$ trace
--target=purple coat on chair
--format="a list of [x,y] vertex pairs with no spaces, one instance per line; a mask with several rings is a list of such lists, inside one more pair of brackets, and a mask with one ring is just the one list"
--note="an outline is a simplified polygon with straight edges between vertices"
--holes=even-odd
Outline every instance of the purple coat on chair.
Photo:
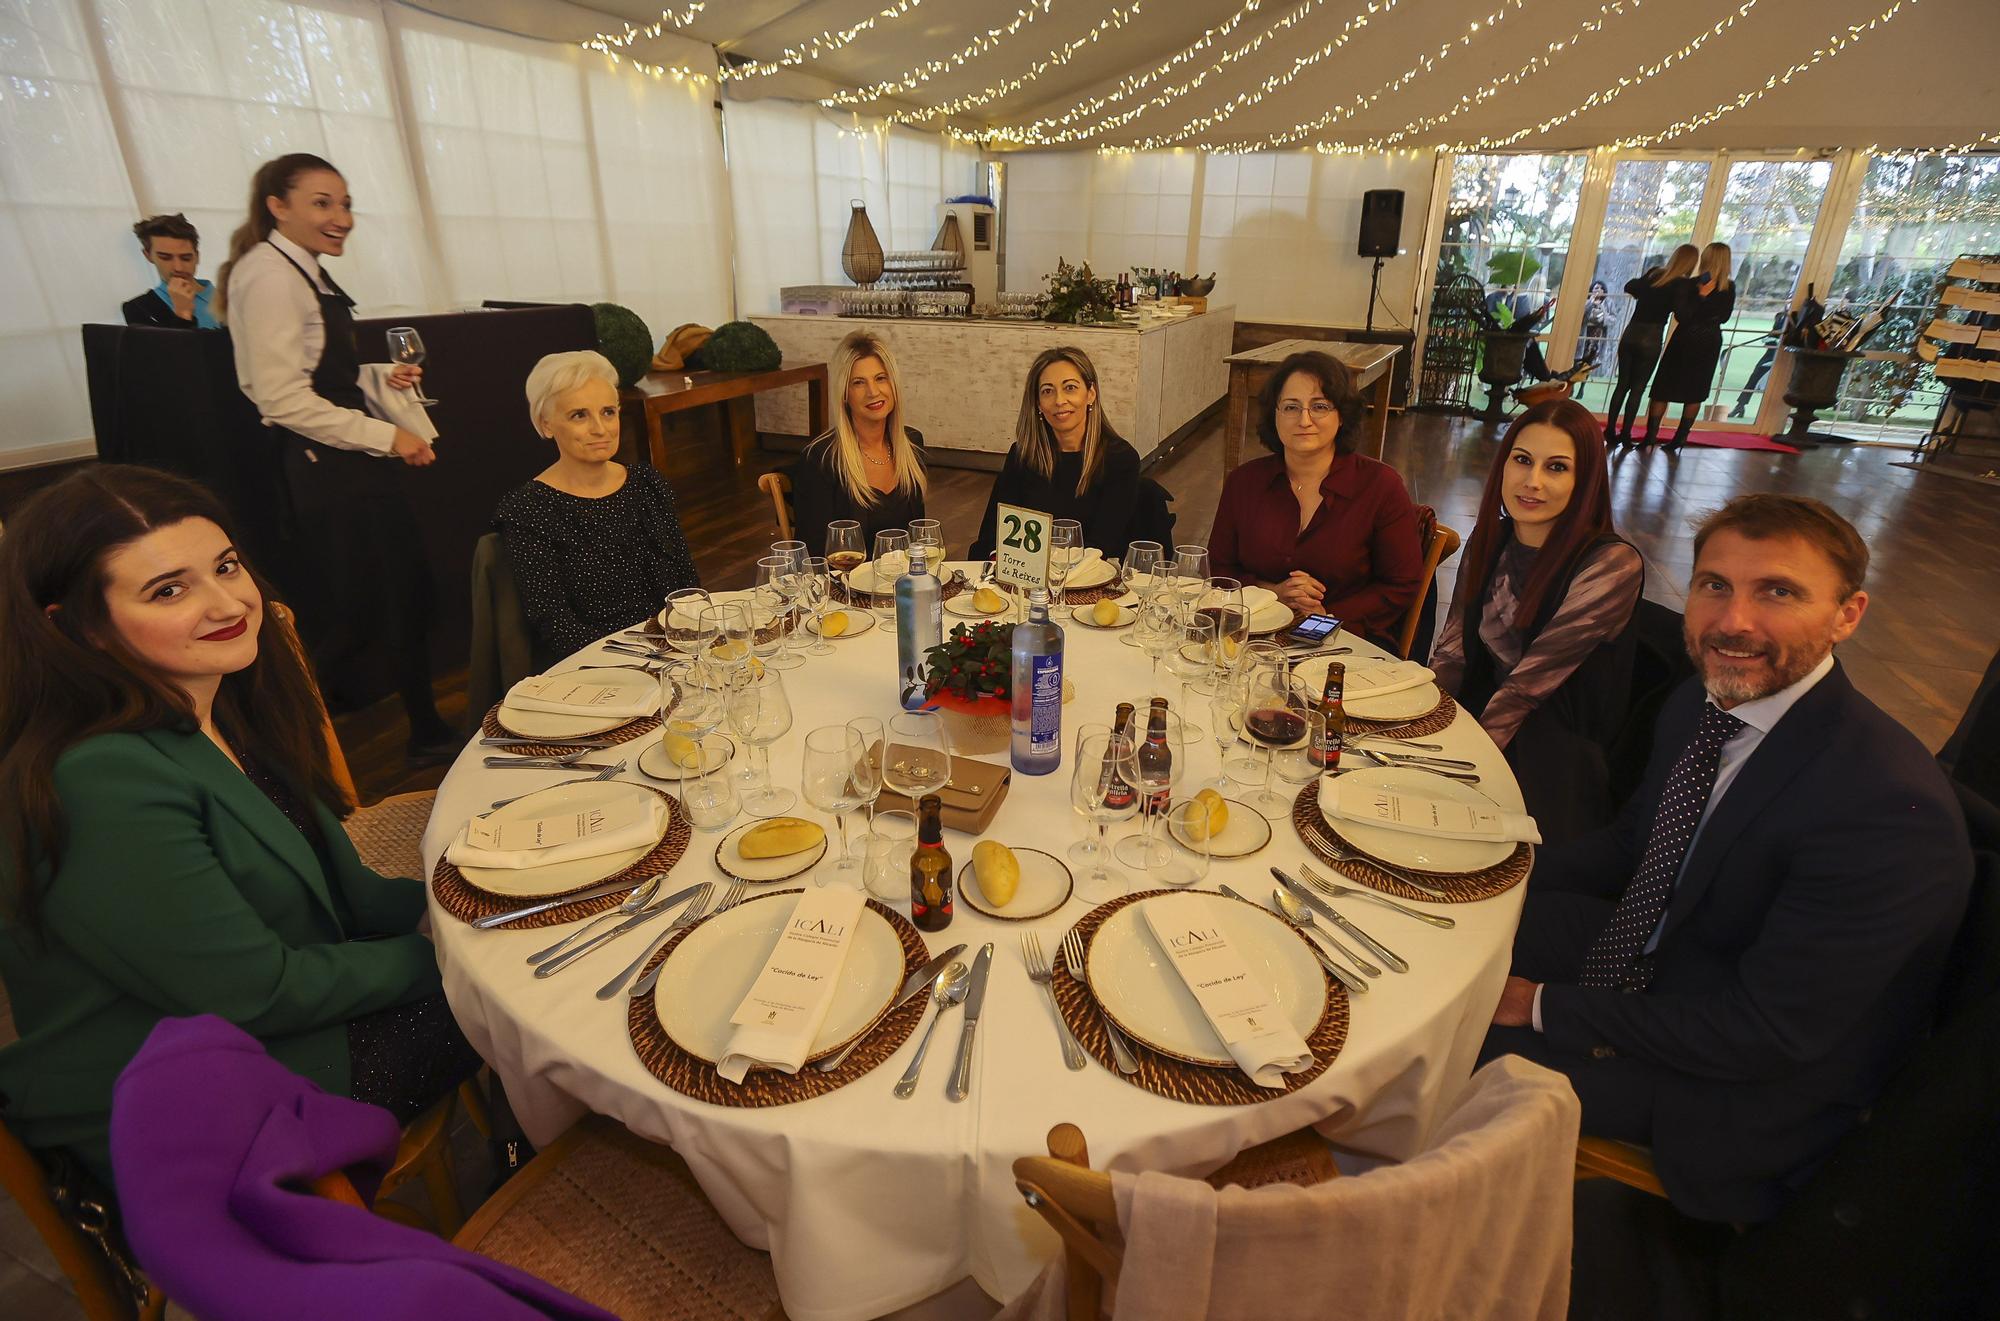
[[130,1247],[151,1280],[184,1309],[209,1321],[242,1319],[424,1321],[467,1316],[493,1321],[563,1318],[615,1321],[611,1314],[511,1267],[307,1190],[313,1179],[341,1169],[370,1200],[398,1145],[398,1125],[387,1111],[328,1093],[270,1058],[255,1038],[215,1016],[163,1020],[119,1077],[114,1092],[110,1139],[121,1211]]

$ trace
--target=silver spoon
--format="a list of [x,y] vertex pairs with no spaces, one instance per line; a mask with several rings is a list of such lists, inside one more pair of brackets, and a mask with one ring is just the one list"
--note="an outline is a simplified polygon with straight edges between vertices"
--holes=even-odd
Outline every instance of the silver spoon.
[[526,962],[537,965],[557,955],[606,922],[624,916],[628,916],[642,908],[655,896],[664,878],[663,874],[648,879],[635,888],[616,909],[602,915],[571,933],[559,942],[529,955]]
[[946,1009],[962,1003],[969,991],[968,968],[963,962],[953,961],[941,975],[936,994],[937,1008],[927,1028],[914,1057],[893,1089],[897,1098],[906,1099],[914,1093],[929,1042]]
[[1326,944],[1357,967],[1368,977],[1383,976],[1383,970],[1349,948],[1329,933],[1315,924],[1314,913],[1281,887],[1273,887],[1274,900],[1287,920]]

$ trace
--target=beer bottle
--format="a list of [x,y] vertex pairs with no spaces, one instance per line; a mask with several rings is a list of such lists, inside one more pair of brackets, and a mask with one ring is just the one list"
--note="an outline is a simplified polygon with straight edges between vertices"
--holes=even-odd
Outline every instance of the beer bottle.
[[1145,815],[1163,814],[1169,806],[1170,791],[1167,785],[1170,774],[1172,753],[1167,740],[1166,725],[1168,702],[1165,697],[1151,698],[1147,739],[1137,750],[1137,760],[1142,782],[1150,781],[1161,786],[1149,794],[1142,810]]
[[1344,662],[1334,661],[1328,665],[1323,692],[1317,707],[1324,719],[1324,737],[1321,743],[1307,751],[1310,762],[1330,772],[1337,770],[1344,745],[1345,721],[1343,701],[1344,679]]
[[[1123,810],[1134,801],[1135,789],[1114,771],[1113,747],[1108,743],[1101,773],[1105,785],[1104,806],[1109,811]],[[1134,704],[1121,702],[1117,707],[1113,726],[1114,738],[1122,737],[1129,743],[1133,734]]]
[[920,799],[918,807],[918,841],[910,862],[911,919],[920,930],[932,932],[945,930],[954,918],[952,860],[942,844],[939,795],[927,794]]

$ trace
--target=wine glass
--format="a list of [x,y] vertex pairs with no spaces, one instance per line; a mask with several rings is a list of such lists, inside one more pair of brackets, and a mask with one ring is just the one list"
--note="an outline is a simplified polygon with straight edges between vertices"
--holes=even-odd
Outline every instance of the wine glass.
[[1199,741],[1205,731],[1188,715],[1192,709],[1187,698],[1190,684],[1212,675],[1216,648],[1216,624],[1213,618],[1197,613],[1176,624],[1177,637],[1165,655],[1168,670],[1179,682],[1179,701],[1175,708],[1180,714],[1183,742]]
[[1165,816],[1173,796],[1173,791],[1184,775],[1186,757],[1174,755],[1172,741],[1163,734],[1161,746],[1152,745],[1149,728],[1148,740],[1135,751],[1134,758],[1137,774],[1135,786],[1140,808],[1141,833],[1120,840],[1114,848],[1114,857],[1126,866],[1151,873],[1168,867],[1173,857],[1171,848],[1158,837],[1158,826]]
[[830,572],[839,574],[847,604],[853,605],[853,592],[847,581],[847,575],[867,559],[861,524],[853,518],[831,521],[826,529],[825,558]]
[[886,785],[909,799],[913,805],[925,794],[935,793],[950,783],[950,751],[948,734],[941,713],[936,710],[898,713],[888,723],[882,756],[883,778]]
[[1071,788],[1071,807],[1095,828],[1095,833],[1073,843],[1065,853],[1071,861],[1089,869],[1079,882],[1079,896],[1095,904],[1111,897],[1119,877],[1106,863],[1110,850],[1104,839],[1108,825],[1128,819],[1139,810],[1138,775],[1132,741],[1102,725],[1086,725],[1079,729]]
[[1215,625],[1214,664],[1210,673],[1192,684],[1193,690],[1211,696],[1216,690],[1220,677],[1234,667],[1249,636],[1249,613],[1244,603],[1241,583],[1236,578],[1212,575],[1208,580],[1206,589],[1197,603],[1197,613],[1212,619]]
[[1052,607],[1066,604],[1065,586],[1070,575],[1081,562],[1084,551],[1083,533],[1080,521],[1072,519],[1057,519],[1050,525],[1048,572]]
[[1172,604],[1161,595],[1144,601],[1138,608],[1131,631],[1139,646],[1152,660],[1151,693],[1160,694],[1159,667],[1162,660],[1178,641],[1178,620]]
[[818,727],[807,734],[801,772],[801,787],[807,801],[834,817],[840,842],[839,859],[831,870],[860,887],[860,864],[849,855],[845,816],[864,800],[855,780],[857,762],[863,760],[859,735],[846,725]]
[[[1120,585],[1124,590],[1136,593],[1143,602],[1159,588],[1159,571],[1163,548],[1158,541],[1136,540],[1129,543],[1122,564]],[[1123,645],[1138,647],[1139,643],[1133,631],[1127,630],[1120,639]]]
[[753,641],[754,648],[767,665],[777,669],[793,669],[804,663],[784,645],[789,638],[791,604],[798,591],[798,571],[789,555],[773,553],[757,560],[756,592],[758,600],[773,616],[769,637],[760,629]]
[[675,590],[666,597],[662,621],[664,639],[671,648],[689,656],[699,655],[713,636],[713,631],[705,631],[705,614],[714,603],[709,593],[700,587]]
[[835,649],[824,635],[825,608],[830,594],[828,566],[825,558],[808,556],[804,559],[800,579],[802,597],[813,618],[814,643],[805,649],[807,654],[817,655],[830,654]]
[[1274,821],[1288,814],[1290,803],[1272,788],[1276,749],[1298,743],[1306,731],[1306,703],[1291,674],[1289,662],[1275,646],[1268,651],[1253,645],[1245,661],[1243,731],[1266,750],[1263,787],[1247,801]]
[[1206,590],[1211,573],[1209,552],[1205,546],[1197,544],[1182,544],[1175,547],[1170,585],[1183,612],[1191,608]]
[[926,564],[932,573],[936,574],[944,556],[944,542],[940,520],[932,518],[917,518],[908,523],[909,543],[911,549],[924,548]]
[[[786,608],[786,625],[781,636],[782,653],[796,661],[796,636],[799,623],[799,605],[806,595],[806,585],[804,577],[809,550],[803,540],[789,539],[771,543],[770,554],[787,558],[793,571],[788,580],[789,591]],[[791,664],[782,668],[794,668]]]
[[880,759],[885,732],[883,721],[873,717],[858,717],[847,722],[846,727],[856,735],[860,745],[855,774],[857,789],[868,812],[867,826],[860,838],[874,838],[875,807],[883,787]]
[[721,830],[734,820],[740,809],[740,800],[733,776],[722,770],[729,758],[725,757],[712,767],[707,766],[706,748],[712,740],[704,739],[701,761],[694,769],[692,783],[685,775],[681,782],[683,807],[693,827],[707,833]]
[[1308,706],[1299,711],[1304,723],[1303,733],[1296,742],[1274,752],[1273,759],[1277,776],[1289,784],[1301,786],[1312,782],[1325,771],[1326,746],[1326,722],[1323,712]]
[[1213,841],[1208,828],[1209,805],[1196,797],[1188,797],[1173,805],[1168,818],[1168,832],[1186,853],[1185,859],[1177,853],[1171,862],[1157,874],[1159,880],[1177,886],[1196,885],[1207,879],[1211,864]]
[[1238,768],[1245,779],[1260,769],[1255,757],[1232,756],[1241,746],[1245,693],[1241,675],[1231,672],[1223,676],[1210,700],[1210,708],[1214,739],[1217,745],[1219,768],[1217,778],[1208,786],[1227,794],[1233,786],[1232,766]]
[[[420,334],[413,326],[391,327],[387,332],[387,344],[391,361],[401,365],[418,366],[425,360],[426,350]],[[419,382],[414,389],[412,400],[421,405],[429,406],[441,402],[425,395]]]
[[749,603],[740,600],[711,605],[702,609],[700,618],[701,648],[696,654],[698,660],[704,662],[708,673],[722,680],[739,667],[746,665],[753,655],[754,622]]
[[874,540],[871,596],[872,608],[885,622],[893,623],[895,610],[894,588],[896,579],[907,569],[910,536],[906,529],[887,529],[877,533]]
[[790,790],[772,785],[769,762],[769,746],[792,728],[793,716],[781,673],[767,666],[761,668],[745,667],[733,674],[726,697],[728,720],[733,731],[751,750],[750,764],[752,791],[743,797],[743,807],[753,815],[767,817],[782,814],[796,804],[797,796]]

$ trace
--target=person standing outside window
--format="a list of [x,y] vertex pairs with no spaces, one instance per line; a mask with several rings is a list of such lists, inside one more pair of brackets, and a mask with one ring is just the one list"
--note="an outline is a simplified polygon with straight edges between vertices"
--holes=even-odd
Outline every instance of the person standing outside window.
[[147,259],[159,274],[158,284],[121,305],[126,325],[179,329],[217,329],[220,323],[211,308],[214,285],[195,276],[199,260],[199,236],[196,227],[180,213],[150,216],[134,224],[133,231]]

